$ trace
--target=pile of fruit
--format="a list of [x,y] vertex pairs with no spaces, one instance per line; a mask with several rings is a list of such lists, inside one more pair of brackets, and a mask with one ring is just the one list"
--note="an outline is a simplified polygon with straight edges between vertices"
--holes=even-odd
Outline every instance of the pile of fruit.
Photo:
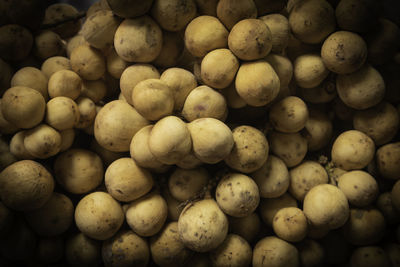
[[100,0],[82,13],[68,3],[46,5],[40,0],[1,0],[0,8],[0,266],[282,266],[363,266],[400,266],[400,27],[384,15],[380,0]]

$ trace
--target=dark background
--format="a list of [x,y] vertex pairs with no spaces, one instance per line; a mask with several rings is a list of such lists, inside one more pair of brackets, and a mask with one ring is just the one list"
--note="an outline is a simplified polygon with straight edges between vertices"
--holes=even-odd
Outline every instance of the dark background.
[[70,4],[74,6],[80,11],[86,11],[90,6],[92,4],[98,1],[94,0],[59,0],[55,2],[63,3],[67,3]]
[[[391,20],[397,24],[398,25],[400,25],[400,1],[398,0],[382,0],[384,8],[385,17]],[[86,11],[90,6],[92,4],[98,1],[94,0],[58,0],[53,2],[59,2],[66,3],[70,4],[74,6],[80,11]],[[381,0],[377,0],[375,1],[379,1]]]

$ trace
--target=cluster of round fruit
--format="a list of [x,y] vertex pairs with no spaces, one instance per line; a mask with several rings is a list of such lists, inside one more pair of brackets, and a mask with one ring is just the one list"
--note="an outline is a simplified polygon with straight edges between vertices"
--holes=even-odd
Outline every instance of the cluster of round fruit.
[[355,266],[398,266],[400,259],[400,42],[400,27],[383,16],[380,1],[368,0],[148,0],[100,0],[82,14],[69,4],[44,5],[42,1],[0,1],[0,151],[0,265],[25,264],[31,266],[146,266],[154,264],[160,266],[309,266],[343,265]]

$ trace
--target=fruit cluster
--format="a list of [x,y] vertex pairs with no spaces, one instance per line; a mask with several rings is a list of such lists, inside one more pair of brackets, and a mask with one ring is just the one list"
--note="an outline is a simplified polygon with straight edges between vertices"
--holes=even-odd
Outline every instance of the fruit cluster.
[[69,4],[47,4],[41,0],[0,1],[0,266],[239,266],[364,266],[400,266],[400,30],[398,25],[384,16],[380,1],[366,0],[99,0],[82,13]]

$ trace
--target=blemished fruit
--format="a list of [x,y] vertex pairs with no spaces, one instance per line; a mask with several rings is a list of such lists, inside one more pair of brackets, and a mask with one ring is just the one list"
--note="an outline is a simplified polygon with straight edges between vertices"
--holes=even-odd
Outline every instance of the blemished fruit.
[[[397,266],[400,248],[400,25],[393,1],[355,0],[117,0],[82,1],[75,7],[72,0],[53,4],[48,1],[32,0],[0,0],[0,266],[188,266],[282,267],[317,266]],[[92,4],[83,9],[84,1]]]

